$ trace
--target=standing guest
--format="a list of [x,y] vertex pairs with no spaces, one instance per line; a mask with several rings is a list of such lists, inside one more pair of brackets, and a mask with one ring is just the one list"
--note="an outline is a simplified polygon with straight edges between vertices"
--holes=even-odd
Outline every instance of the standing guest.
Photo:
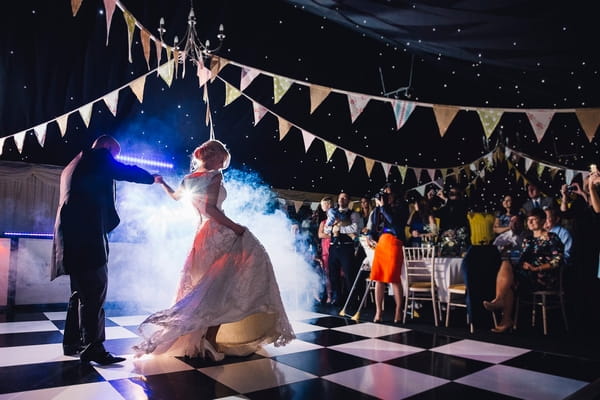
[[369,217],[373,209],[370,198],[366,196],[360,197],[360,207],[358,211],[360,216],[360,220],[358,228],[359,232],[363,234],[366,234],[368,230],[367,225],[368,225]]
[[[222,170],[228,166],[230,158],[229,152],[223,143],[217,140],[209,140],[194,150],[193,154],[195,165],[192,173],[186,175],[177,190],[172,189],[161,177],[159,182],[169,196],[175,200],[181,199],[185,193],[190,193],[192,204],[200,216],[200,224],[196,232],[191,249],[184,265],[174,305],[167,309],[154,313],[144,320],[138,328],[143,338],[142,342],[134,347],[137,356],[148,353],[195,357],[200,355],[219,362],[227,355],[246,356],[256,351],[264,344],[274,343],[276,347],[285,345],[295,337],[285,312],[269,255],[263,246],[252,233],[226,216],[221,207],[227,194],[222,181]],[[217,333],[228,339],[217,343]]]
[[467,202],[460,188],[455,186],[450,188],[448,192],[448,200],[443,206],[434,213],[435,217],[439,217],[440,223],[439,230],[441,234],[449,230],[457,232],[460,230],[464,230],[465,242],[460,246],[465,248],[470,244],[470,224],[467,216],[468,212]]
[[421,246],[424,240],[426,241],[431,240],[438,234],[438,228],[433,213],[429,207],[429,201],[425,198],[421,197],[414,201],[414,210],[410,214],[406,224],[410,235],[407,239],[407,246]]
[[333,199],[329,195],[320,200],[320,208],[321,210],[319,219],[318,238],[319,236],[321,247],[321,259],[323,270],[323,280],[325,281],[326,295],[326,304],[332,304],[332,289],[329,274],[329,255],[331,240],[331,235],[326,233],[325,232],[325,225],[327,218],[327,212],[333,205]]
[[499,235],[510,230],[510,222],[512,217],[516,215],[516,211],[513,207],[513,200],[511,195],[505,195],[501,203],[502,209],[497,212],[494,221],[493,230],[496,235]]
[[60,198],[54,230],[53,250],[51,266],[51,280],[62,274],[69,275],[72,295],[68,307],[63,340],[63,350],[65,355],[79,355],[82,362],[92,361],[104,365],[125,361],[123,357],[116,357],[105,350],[103,343],[105,339],[105,314],[103,306],[107,295],[108,271],[107,266],[109,250],[108,234],[117,227],[120,221],[115,205],[114,180],[151,184],[158,178],[138,167],[125,165],[114,159],[120,152],[120,145],[112,136],[102,135],[96,139],[91,148],[80,152],[62,171],[60,181]]
[[545,207],[556,207],[556,203],[553,198],[543,195],[540,190],[537,184],[533,182],[527,183],[527,191],[528,199],[522,204],[521,211],[524,215],[528,215],[531,210],[535,208],[543,209]]
[[387,193],[383,192],[376,199],[376,205],[383,219],[383,228],[376,244],[370,275],[370,279],[375,282],[375,299],[376,311],[373,322],[381,322],[382,317],[384,297],[387,284],[391,284],[393,291],[395,303],[394,323],[400,322],[402,314],[402,299],[401,270],[403,263],[404,228],[408,217],[408,210],[407,206],[399,202],[397,194],[392,190]]

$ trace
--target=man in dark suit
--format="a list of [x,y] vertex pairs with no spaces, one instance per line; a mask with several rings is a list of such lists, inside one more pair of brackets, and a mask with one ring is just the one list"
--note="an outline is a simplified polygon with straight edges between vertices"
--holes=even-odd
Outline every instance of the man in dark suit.
[[104,365],[124,361],[123,357],[116,357],[105,350],[103,343],[105,339],[105,315],[103,307],[107,291],[107,265],[109,249],[107,236],[120,222],[115,206],[115,179],[147,184],[155,183],[155,176],[138,167],[125,165],[114,159],[120,152],[120,144],[112,136],[102,135],[94,142],[91,148],[81,152],[67,165],[61,174],[60,185],[60,196],[54,231],[51,280],[66,273],[70,278],[72,295],[68,307],[63,343],[64,355],[75,355],[80,352],[80,359],[84,362],[94,361]]
[[531,182],[527,184],[527,190],[528,198],[523,204],[521,208],[522,215],[527,215],[532,209],[537,208],[543,209],[546,208],[556,208],[557,204],[553,198],[543,195],[540,190],[536,183]]

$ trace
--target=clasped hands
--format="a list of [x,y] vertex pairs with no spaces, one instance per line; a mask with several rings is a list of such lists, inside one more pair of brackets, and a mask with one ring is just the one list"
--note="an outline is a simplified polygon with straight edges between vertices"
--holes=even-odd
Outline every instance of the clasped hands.
[[527,262],[524,262],[522,266],[522,267],[524,270],[528,270],[534,272],[539,272],[543,270],[542,265],[538,266],[535,266]]

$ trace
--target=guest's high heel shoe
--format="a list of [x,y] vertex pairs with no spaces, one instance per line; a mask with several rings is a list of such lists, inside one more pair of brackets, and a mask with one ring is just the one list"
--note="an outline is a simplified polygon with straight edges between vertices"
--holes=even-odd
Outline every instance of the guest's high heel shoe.
[[503,308],[503,304],[499,303],[501,302],[494,301],[490,302],[486,301],[483,301],[483,307],[488,311],[495,311],[500,310]]
[[496,327],[491,329],[492,332],[497,333],[503,333],[508,331],[512,331],[513,326],[513,322],[511,321],[509,321],[509,322],[505,324],[501,324]]
[[208,357],[214,361],[221,361],[224,359],[225,355],[224,353],[217,352],[216,350],[209,341],[205,339],[204,342],[204,354],[205,358],[208,354]]

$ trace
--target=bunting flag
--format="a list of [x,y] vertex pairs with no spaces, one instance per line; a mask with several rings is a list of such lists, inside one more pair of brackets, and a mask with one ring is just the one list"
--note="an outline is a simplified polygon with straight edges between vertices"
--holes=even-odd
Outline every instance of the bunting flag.
[[135,30],[136,22],[135,18],[128,12],[127,11],[123,11],[123,16],[125,20],[127,26],[128,36],[128,59],[131,64],[133,62],[132,57],[131,50],[133,39],[133,35]]
[[406,165],[404,166],[398,166],[398,169],[401,176],[402,182],[403,183],[404,183],[408,167]]
[[292,126],[290,122],[278,116],[277,115],[278,120],[279,130],[280,142],[286,136]]
[[231,85],[227,83],[225,83],[225,106],[229,105],[229,104],[235,100],[241,95],[241,91],[238,90],[238,89]]
[[61,135],[61,137],[64,137],[66,133],[67,129],[68,119],[69,114],[65,114],[55,119],[57,123],[58,124]]
[[431,181],[434,181],[435,177],[435,174],[436,170],[434,169],[428,168],[430,169],[426,169],[427,172],[429,176]]
[[593,108],[591,109],[576,109],[575,113],[590,143],[591,143],[595,135],[597,130],[600,123],[600,108]]
[[368,158],[364,158],[365,166],[366,171],[368,176],[370,177],[375,163],[375,160]]
[[305,151],[306,154],[311,145],[314,140],[315,136],[308,132],[304,130],[301,130],[303,140]]
[[117,110],[118,99],[119,95],[119,92],[120,91],[116,90],[104,96],[103,99],[106,105],[113,115],[114,116],[116,116]]
[[533,160],[529,158],[525,158],[525,168],[524,172],[526,173],[530,168],[532,164]]
[[19,153],[22,153],[22,149],[23,149],[26,132],[27,131],[22,131],[12,136]]
[[442,181],[445,181],[448,173],[446,168],[442,168],[444,169],[441,169],[441,177]]
[[158,67],[159,69],[161,65],[162,51],[163,46],[161,41],[157,40],[155,43],[157,59],[157,76],[159,76],[160,71],[159,71]]
[[256,126],[264,116],[267,113],[268,109],[260,104],[255,102],[256,101],[252,101],[254,118],[254,126]]
[[347,160],[348,168],[348,172],[350,171],[353,165],[356,158],[356,154],[347,150],[344,150],[345,155]]
[[436,120],[440,133],[443,138],[449,126],[455,117],[460,108],[453,106],[449,106],[433,105],[433,109]]
[[538,163],[537,166],[536,171],[538,178],[542,178],[541,177],[544,171],[545,167],[542,163]]
[[298,201],[294,200],[293,202],[296,213],[298,213],[303,204],[303,201]]
[[407,101],[399,100],[392,100],[390,103],[392,107],[394,114],[396,122],[396,129],[399,130],[406,122],[415,108],[415,103]]
[[574,170],[568,169],[566,169],[565,174],[565,180],[567,184],[570,184],[573,180],[575,174]]
[[216,56],[212,56],[210,60],[211,79],[211,83],[212,83],[220,71],[228,64],[229,60]]
[[324,100],[328,96],[332,89],[331,88],[317,85],[313,85],[309,85],[310,95],[310,115],[314,112]]
[[79,108],[79,112],[82,119],[87,129],[88,127],[89,129],[89,125],[91,118],[93,103],[89,103]]
[[244,91],[260,73],[261,72],[257,70],[252,68],[246,67],[242,67],[241,69],[240,90]]
[[292,85],[293,81],[289,80],[289,79],[278,76],[273,76],[274,98],[274,104],[278,103]]
[[130,83],[129,86],[132,91],[140,103],[143,103],[144,90],[145,86],[146,77],[147,76],[143,75]]
[[83,0],[71,0],[71,4],[73,16],[74,18],[78,12]]
[[552,180],[553,179],[554,179],[556,175],[559,170],[558,168],[552,168],[550,172]]
[[[34,128],[34,135],[35,135],[37,139],[39,144],[43,147],[45,142],[47,128],[47,124],[44,123],[39,125]],[[1,152],[1,143],[0,145],[0,154]]]
[[323,141],[324,145],[326,154],[326,161],[329,161],[331,158],[333,154],[336,149],[336,146],[333,144],[329,142]]
[[205,125],[207,126],[211,126],[211,130],[212,129],[211,118],[210,107],[208,103],[207,102],[205,117]]
[[371,97],[366,95],[360,94],[349,93],[347,96],[351,117],[351,121],[353,124],[358,117],[364,110]]
[[[160,77],[164,80],[166,84],[170,87],[172,83],[174,75],[174,59],[171,59],[171,60],[158,67],[158,73]],[[169,54],[169,52],[167,49],[167,54]]]
[[106,46],[108,46],[110,29],[112,18],[115,8],[116,4],[116,0],[103,0],[105,8],[106,17],[107,29],[107,35]]
[[[181,59],[182,52],[181,52],[176,48],[172,48],[174,63],[174,76],[177,77],[178,75],[179,66]],[[184,66],[182,78],[185,74],[185,63],[183,64]]]
[[147,65],[147,68],[150,69],[150,34],[146,29],[142,29],[140,32],[140,38],[143,50],[144,57],[146,61]]
[[3,151],[4,143],[7,138],[8,137],[0,137],[0,155],[4,154],[3,153]]
[[481,122],[484,129],[485,137],[489,138],[496,127],[503,114],[503,110],[485,109],[477,109],[477,113],[479,116]]
[[422,197],[425,196],[425,185],[421,185],[414,188]]
[[420,168],[413,168],[413,171],[415,175],[417,183],[419,183],[421,179],[421,173],[422,169]]
[[554,114],[554,110],[533,110],[531,111],[527,111],[526,114],[534,131],[538,143],[541,142],[549,124]]
[[198,62],[197,65],[197,74],[199,81],[199,87],[201,87],[205,85],[211,77],[212,73],[210,69],[206,68],[202,62]]
[[387,163],[381,162],[381,165],[384,171],[384,176],[385,174],[386,180],[389,176],[389,175],[391,168],[391,164]]

